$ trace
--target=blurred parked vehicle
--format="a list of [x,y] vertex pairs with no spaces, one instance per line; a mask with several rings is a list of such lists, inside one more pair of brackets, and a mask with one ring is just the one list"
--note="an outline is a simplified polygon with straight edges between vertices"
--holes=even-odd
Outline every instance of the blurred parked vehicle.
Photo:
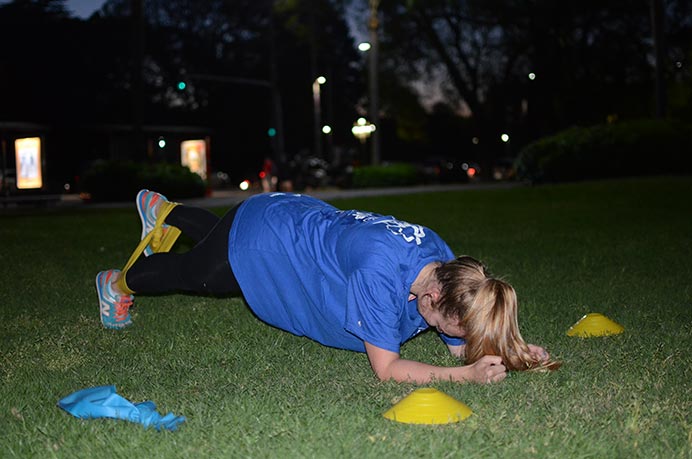
[[299,163],[298,173],[295,179],[296,185],[299,189],[312,188],[320,188],[329,185],[330,176],[329,174],[330,166],[324,159],[315,157],[308,157]]
[[492,178],[497,181],[511,180],[516,177],[516,169],[514,165],[514,160],[511,158],[501,158],[496,160],[492,167]]
[[474,180],[479,180],[481,177],[481,170],[480,165],[474,162],[462,162],[461,165],[462,170],[464,171],[469,181]]
[[422,179],[424,183],[465,183],[471,180],[479,178],[480,167],[476,164],[458,160],[453,160],[437,158],[432,158],[423,162],[420,168]]
[[213,189],[221,189],[230,188],[231,182],[229,174],[223,171],[217,171],[209,176],[209,186]]
[[292,188],[297,190],[321,188],[332,184],[331,167],[327,161],[321,158],[310,155],[304,156],[298,154],[289,161],[279,167],[278,174],[282,183],[290,183]]
[[241,190],[257,190],[268,191],[279,190],[286,191],[322,188],[332,184],[332,180],[329,163],[323,159],[312,156],[304,157],[296,156],[290,162],[280,165],[273,163],[264,162],[261,170],[255,175],[247,178],[240,183]]

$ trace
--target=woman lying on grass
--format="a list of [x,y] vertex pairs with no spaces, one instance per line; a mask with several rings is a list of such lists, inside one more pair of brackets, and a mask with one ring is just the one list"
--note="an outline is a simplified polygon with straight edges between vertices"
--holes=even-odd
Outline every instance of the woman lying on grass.
[[[158,193],[142,189],[135,200],[143,227],[141,248],[147,256],[139,258],[137,250],[123,272],[116,270],[102,271],[96,278],[102,321],[107,328],[122,328],[132,324],[128,309],[133,303],[133,294],[156,294],[180,291],[201,294],[224,295],[242,294],[252,311],[265,322],[299,336],[306,336],[327,346],[367,353],[372,369],[381,380],[424,383],[436,380],[495,382],[505,379],[508,370],[526,370],[552,366],[544,348],[524,343],[518,328],[516,293],[509,284],[489,276],[483,264],[467,256],[455,258],[447,244],[432,230],[387,216],[353,210],[343,211],[312,197],[283,193],[259,194],[246,200],[220,218],[204,209],[174,204]],[[441,367],[400,358],[400,345],[430,327],[434,327],[453,355],[465,360],[465,366]],[[165,253],[181,230],[197,244],[187,253]]]

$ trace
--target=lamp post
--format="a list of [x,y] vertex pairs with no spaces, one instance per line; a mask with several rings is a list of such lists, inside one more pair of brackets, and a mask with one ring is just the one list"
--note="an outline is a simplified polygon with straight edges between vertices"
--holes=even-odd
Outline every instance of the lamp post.
[[[369,86],[370,94],[369,115],[371,122],[374,126],[379,126],[379,99],[378,76],[378,52],[379,44],[378,31],[379,23],[378,14],[379,0],[369,0],[370,10],[370,16],[368,24],[370,33],[369,64]],[[377,131],[373,129],[371,144],[371,161],[372,165],[378,165],[380,162],[380,148],[379,135]]]
[[321,90],[320,88],[322,84],[326,83],[326,78],[323,76],[318,76],[313,82],[312,87],[314,111],[313,109],[314,119],[314,153],[316,157],[322,157],[322,142],[321,135],[322,131],[321,120]]

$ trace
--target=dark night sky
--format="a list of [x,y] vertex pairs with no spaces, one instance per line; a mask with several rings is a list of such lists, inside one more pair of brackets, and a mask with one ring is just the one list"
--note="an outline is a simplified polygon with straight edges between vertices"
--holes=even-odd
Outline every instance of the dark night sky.
[[67,7],[72,13],[81,18],[85,18],[89,17],[92,13],[101,7],[105,0],[69,0],[65,2]]
[[[102,6],[105,0],[67,0],[65,4],[70,12],[76,16],[82,18],[88,18],[91,14]],[[9,3],[9,0],[0,0],[0,4]]]

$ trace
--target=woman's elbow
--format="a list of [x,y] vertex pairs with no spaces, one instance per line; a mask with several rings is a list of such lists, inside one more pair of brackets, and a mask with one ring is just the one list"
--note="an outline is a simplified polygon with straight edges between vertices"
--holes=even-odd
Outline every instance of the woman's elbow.
[[379,381],[384,382],[391,381],[389,380],[395,379],[390,371],[386,368],[373,368],[373,372]]

